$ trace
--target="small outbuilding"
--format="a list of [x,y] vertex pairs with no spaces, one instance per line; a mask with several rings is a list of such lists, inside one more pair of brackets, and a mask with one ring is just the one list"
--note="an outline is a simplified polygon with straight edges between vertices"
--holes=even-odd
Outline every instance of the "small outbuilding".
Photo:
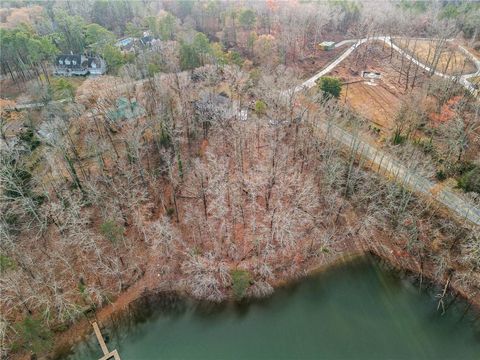
[[328,51],[333,50],[335,46],[335,42],[331,41],[325,41],[319,44],[318,45],[319,49],[326,51]]

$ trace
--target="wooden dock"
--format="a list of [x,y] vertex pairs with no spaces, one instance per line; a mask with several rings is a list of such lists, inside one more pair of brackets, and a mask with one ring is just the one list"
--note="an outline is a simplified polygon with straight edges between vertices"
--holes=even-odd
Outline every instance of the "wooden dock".
[[108,360],[113,358],[115,360],[121,360],[117,350],[116,349],[110,352],[109,351],[104,340],[98,325],[96,322],[93,322],[92,325],[94,329],[95,334],[102,350],[102,351],[104,355],[98,360]]

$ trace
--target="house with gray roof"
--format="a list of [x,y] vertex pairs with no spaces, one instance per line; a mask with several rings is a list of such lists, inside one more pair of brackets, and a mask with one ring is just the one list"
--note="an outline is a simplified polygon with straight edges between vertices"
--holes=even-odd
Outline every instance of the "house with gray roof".
[[55,70],[53,74],[63,76],[79,76],[91,74],[92,75],[101,75],[106,73],[107,67],[105,61],[101,58],[97,56],[88,56],[76,54],[65,54],[57,56],[55,63]]

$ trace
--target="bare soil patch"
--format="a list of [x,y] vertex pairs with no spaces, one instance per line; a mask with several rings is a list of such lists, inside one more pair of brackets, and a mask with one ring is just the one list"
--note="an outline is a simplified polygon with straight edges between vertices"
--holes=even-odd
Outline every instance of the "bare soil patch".
[[400,98],[394,94],[382,83],[371,84],[368,82],[359,82],[345,85],[342,90],[341,99],[344,103],[349,105],[357,112],[381,128],[387,130],[393,128],[394,124],[394,117],[400,106],[401,102]]
[[[389,134],[394,126],[394,118],[401,105],[404,96],[422,86],[428,75],[421,68],[417,68],[409,62],[404,61],[402,66],[402,60],[395,52],[391,52],[390,48],[379,43],[365,43],[328,75],[340,78],[343,83],[341,101],[349,105],[357,112],[369,120],[385,134]],[[380,78],[372,80],[362,77],[362,71],[380,73]],[[409,71],[408,84],[405,73]]]

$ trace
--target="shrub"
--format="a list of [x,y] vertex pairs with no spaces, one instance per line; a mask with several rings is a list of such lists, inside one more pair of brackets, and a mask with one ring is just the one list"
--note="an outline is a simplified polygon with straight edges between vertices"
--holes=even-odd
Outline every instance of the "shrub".
[[23,321],[14,326],[16,332],[18,336],[18,340],[14,342],[12,348],[17,349],[23,349],[28,350],[34,353],[41,353],[47,351],[52,346],[52,334],[41,320],[36,319],[28,315]]
[[436,179],[440,181],[444,181],[447,177],[447,175],[444,170],[441,169],[436,171]]
[[183,163],[182,161],[179,153],[177,153],[177,158],[178,172],[181,179],[183,179]]
[[123,237],[124,227],[116,223],[116,222],[112,220],[108,220],[103,223],[102,223],[100,227],[100,231],[110,242],[115,243]]
[[15,264],[14,260],[7,256],[2,254],[0,254],[0,273],[2,273],[10,269],[11,269],[15,268]]
[[64,78],[60,78],[53,81],[54,94],[54,98],[57,99],[70,98],[74,98],[75,94],[75,87],[73,84],[70,80]]
[[79,279],[78,286],[78,291],[79,291],[82,298],[86,303],[89,301],[89,294],[87,290],[87,286],[85,283],[83,278],[82,277]]
[[239,67],[243,65],[244,61],[244,60],[239,52],[232,50],[234,51],[228,51],[227,56],[229,63],[239,66]]
[[149,76],[152,77],[157,73],[159,73],[161,71],[161,67],[157,64],[153,63],[149,63],[147,67],[147,71]]
[[41,143],[40,139],[39,139],[35,133],[34,129],[32,127],[28,126],[26,129],[19,134],[19,139],[27,146],[28,146],[31,151],[34,151]]
[[174,208],[169,207],[169,208],[166,209],[166,215],[171,218],[174,214],[175,212]]
[[413,143],[419,147],[425,154],[435,154],[435,149],[431,138],[429,139],[413,139]]
[[393,135],[392,137],[392,141],[393,145],[398,145],[402,144],[406,141],[407,137],[404,135],[402,135],[400,130],[396,130]]
[[260,80],[261,76],[261,72],[256,68],[254,69],[252,69],[249,73],[249,80],[252,84],[253,85],[257,85]]
[[166,148],[170,147],[172,144],[171,138],[169,134],[166,130],[165,131],[162,125],[162,127],[159,138],[160,144],[160,145]]
[[468,161],[460,161],[455,164],[455,172],[459,175],[461,176],[470,171],[473,170],[478,167],[478,166]]
[[86,284],[85,286],[84,282],[80,281],[78,284],[78,289],[82,296],[83,297],[85,297],[86,293]]
[[476,166],[476,167],[466,172],[462,175],[458,181],[458,182],[457,186],[462,189],[466,192],[475,192],[480,194],[480,166]]
[[229,271],[232,279],[232,287],[234,296],[236,300],[241,300],[244,296],[248,288],[252,282],[251,274],[246,270],[238,269]]
[[259,116],[265,115],[266,114],[267,106],[265,102],[261,100],[257,100],[255,103],[255,113]]

